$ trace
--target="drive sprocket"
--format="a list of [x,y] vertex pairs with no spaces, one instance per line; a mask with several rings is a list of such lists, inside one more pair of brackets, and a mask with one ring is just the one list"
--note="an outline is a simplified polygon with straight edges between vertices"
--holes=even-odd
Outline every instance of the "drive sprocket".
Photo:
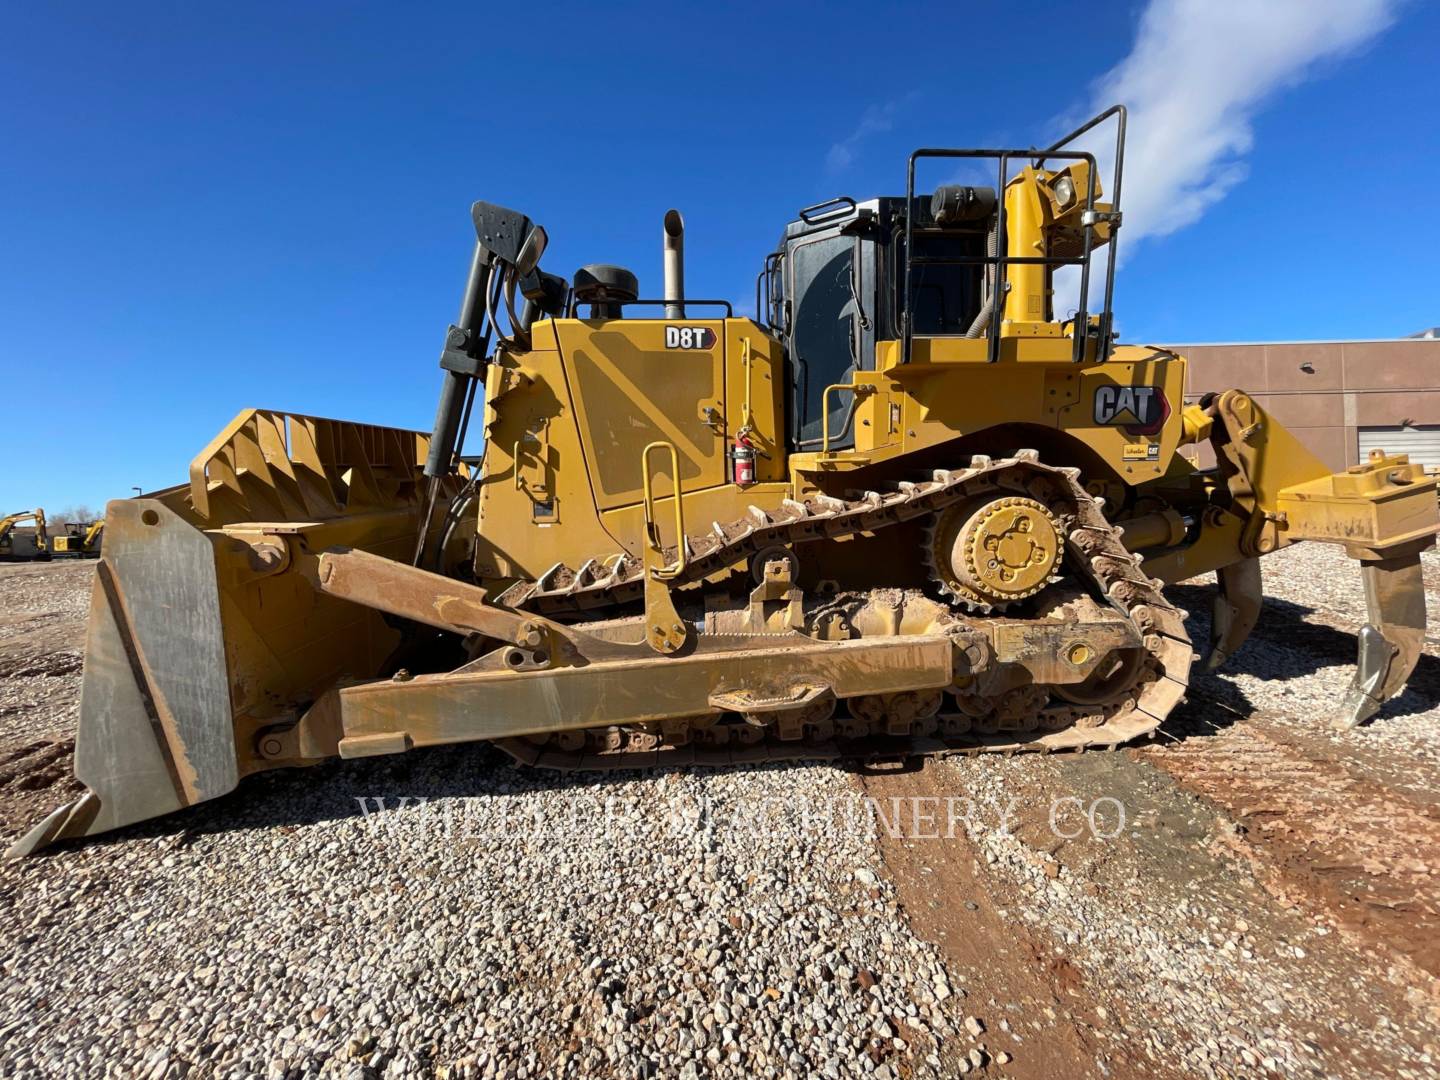
[[926,554],[932,576],[943,591],[974,611],[989,612],[1001,611],[1020,600],[1036,595],[1056,578],[1064,554],[1063,527],[1053,512],[1043,502],[1030,496],[998,492],[953,506],[941,511],[927,537]]

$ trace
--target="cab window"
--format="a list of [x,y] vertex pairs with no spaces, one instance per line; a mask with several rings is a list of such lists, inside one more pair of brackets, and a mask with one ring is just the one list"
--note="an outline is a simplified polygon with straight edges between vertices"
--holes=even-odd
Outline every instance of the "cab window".
[[[828,385],[851,382],[855,371],[855,335],[858,331],[855,274],[856,238],[833,234],[826,237],[799,242],[791,249],[786,294],[793,299],[790,337],[792,430],[799,446],[808,448],[821,442],[825,391]],[[831,399],[830,436],[835,445],[842,444],[850,423],[851,394],[835,393]]]

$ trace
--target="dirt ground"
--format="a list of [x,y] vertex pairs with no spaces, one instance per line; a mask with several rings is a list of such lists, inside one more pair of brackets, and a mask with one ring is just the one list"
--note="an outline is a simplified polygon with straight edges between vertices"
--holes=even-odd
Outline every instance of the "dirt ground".
[[[891,815],[875,841],[912,931],[940,949],[984,1025],[969,1035],[983,1052],[980,1073],[1015,1077],[1294,1076],[1423,1077],[1440,1073],[1440,682],[1440,649],[1435,630],[1409,689],[1364,730],[1339,734],[1327,725],[1352,664],[1360,595],[1351,564],[1324,550],[1284,553],[1267,564],[1268,605],[1255,636],[1226,672],[1196,676],[1191,695],[1148,744],[1109,754],[962,758],[933,761],[914,771],[855,776],[853,785]],[[77,789],[69,777],[91,563],[0,565],[0,826],[7,841]],[[1208,589],[1195,583],[1176,589],[1196,641],[1204,641]],[[1440,593],[1440,565],[1431,554],[1426,565],[1432,616]]]
[[81,790],[70,778],[81,675],[85,616],[94,564],[87,561],[0,563],[0,817],[11,836],[52,802]]
[[[1292,573],[1265,572],[1271,599],[1251,641],[1225,672],[1194,676],[1191,694],[1147,745],[1110,755],[933,762],[920,773],[865,778],[866,793],[880,800],[913,797],[978,804],[978,827],[963,830],[960,842],[936,843],[902,827],[882,836],[884,854],[912,922],[997,1003],[1016,1014],[1011,1029],[1028,1037],[1004,1075],[1435,1076],[1440,1070],[1440,765],[1435,758],[1440,712],[1437,562],[1432,552],[1425,564],[1431,629],[1426,650],[1407,690],[1362,731],[1338,733],[1328,723],[1350,671],[1361,596],[1343,559],[1330,550],[1293,550],[1276,559]],[[1177,588],[1194,640],[1204,641],[1208,588],[1193,584]],[[1098,831],[1079,811],[1100,808]]]

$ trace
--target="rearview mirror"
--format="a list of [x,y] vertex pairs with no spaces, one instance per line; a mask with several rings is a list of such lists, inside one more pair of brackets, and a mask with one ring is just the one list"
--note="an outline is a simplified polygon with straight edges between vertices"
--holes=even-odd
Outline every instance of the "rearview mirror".
[[519,276],[525,276],[536,268],[548,244],[548,236],[543,226],[535,225],[527,235],[517,256],[515,266]]

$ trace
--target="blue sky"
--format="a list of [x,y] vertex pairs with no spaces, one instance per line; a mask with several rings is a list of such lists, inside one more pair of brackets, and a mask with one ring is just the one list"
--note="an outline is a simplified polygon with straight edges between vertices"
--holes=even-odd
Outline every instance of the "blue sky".
[[[1042,142],[1098,97],[1096,83],[1130,53],[1145,4],[1091,5],[1078,26],[1072,4],[856,5],[790,14],[774,6],[253,4],[11,4],[0,49],[0,371],[0,509],[91,503],[183,481],[189,459],[242,407],[254,405],[423,429],[432,420],[441,336],[457,305],[472,239],[467,206],[478,197],[523,209],[550,230],[546,267],[565,274],[584,261],[620,262],[638,271],[644,293],[659,292],[660,215],[672,204],[686,213],[689,293],[729,297],[748,307],[759,262],[798,207],[839,192],[863,196],[903,189],[905,155],[916,146]],[[1158,342],[1399,336],[1440,322],[1431,264],[1440,85],[1434,60],[1440,5],[1412,4],[1353,48],[1308,62],[1252,103],[1227,191],[1193,224],[1128,246],[1116,305],[1126,338]],[[1048,26],[1059,36],[1043,50],[1036,34]]]

